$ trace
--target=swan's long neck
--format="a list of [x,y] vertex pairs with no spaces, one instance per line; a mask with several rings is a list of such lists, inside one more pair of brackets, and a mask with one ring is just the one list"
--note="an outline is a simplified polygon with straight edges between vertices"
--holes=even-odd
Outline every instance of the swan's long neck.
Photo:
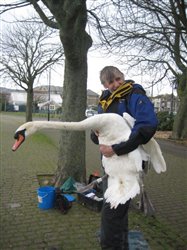
[[84,121],[78,122],[57,122],[49,121],[51,122],[33,121],[31,125],[36,128],[37,128],[37,130],[48,128],[48,129],[52,129],[67,130],[76,130],[80,131],[88,129],[88,125],[87,127],[83,122]]
[[28,135],[32,134],[39,130],[44,129],[51,129],[68,130],[79,131],[83,131],[91,129],[98,129],[99,125],[98,126],[99,117],[95,116],[93,118],[91,117],[79,122],[64,122],[46,121],[35,121],[26,123],[19,127],[17,131],[21,130],[26,129],[27,133],[26,131],[27,135]]

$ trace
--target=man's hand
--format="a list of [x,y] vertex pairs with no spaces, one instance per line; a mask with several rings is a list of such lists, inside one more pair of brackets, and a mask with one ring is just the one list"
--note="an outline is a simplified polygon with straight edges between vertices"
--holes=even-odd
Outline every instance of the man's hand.
[[112,148],[111,146],[103,145],[102,144],[98,146],[100,146],[100,151],[102,154],[103,155],[106,157],[110,157],[114,155],[115,153]]

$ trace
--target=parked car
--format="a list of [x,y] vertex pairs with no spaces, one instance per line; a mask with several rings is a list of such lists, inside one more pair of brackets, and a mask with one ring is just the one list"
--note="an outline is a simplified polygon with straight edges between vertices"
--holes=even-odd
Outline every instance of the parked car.
[[97,111],[91,109],[87,109],[85,112],[85,116],[88,117],[90,117],[98,113]]

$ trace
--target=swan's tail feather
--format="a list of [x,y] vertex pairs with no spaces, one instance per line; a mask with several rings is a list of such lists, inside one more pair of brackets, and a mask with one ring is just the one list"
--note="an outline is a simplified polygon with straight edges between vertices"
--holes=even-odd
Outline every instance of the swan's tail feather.
[[164,159],[159,145],[153,137],[147,144],[143,145],[144,150],[150,155],[150,161],[154,169],[157,173],[165,172],[166,170],[166,163]]
[[118,208],[116,207],[120,204],[125,204],[128,200],[133,198],[138,194],[140,193],[140,188],[139,183],[137,179],[135,179],[130,185],[129,184],[127,189],[126,185],[122,185],[121,186],[120,181],[118,181],[112,184],[111,182],[110,186],[107,189],[104,195],[104,197],[106,200],[106,202],[110,203],[111,208]]

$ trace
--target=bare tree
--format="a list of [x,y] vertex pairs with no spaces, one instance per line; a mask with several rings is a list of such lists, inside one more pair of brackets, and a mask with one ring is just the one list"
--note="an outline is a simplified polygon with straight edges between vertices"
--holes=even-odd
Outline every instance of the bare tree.
[[1,42],[3,53],[0,63],[3,65],[2,71],[4,76],[9,78],[16,84],[23,88],[27,93],[26,117],[26,121],[32,121],[33,91],[34,84],[39,76],[43,73],[50,67],[56,63],[62,58],[63,54],[63,49],[59,46],[60,42],[56,42],[53,31],[48,29],[45,25],[37,23],[23,22],[19,22],[15,24],[7,27],[2,37]]
[[114,0],[109,3],[109,1],[100,1],[102,8],[97,9],[97,4],[93,4],[90,13],[93,18],[97,20],[96,30],[98,30],[102,45],[105,45],[106,50],[118,56],[123,64],[127,66],[126,69],[137,72],[141,74],[150,76],[149,82],[151,86],[161,82],[163,84],[168,80],[172,84],[174,78],[177,83],[177,90],[180,101],[180,107],[175,119],[173,130],[173,137],[181,139],[187,138],[187,51],[187,2],[184,0],[175,1],[177,0],[154,0],[149,1],[145,0],[129,0],[125,1],[121,0]]

